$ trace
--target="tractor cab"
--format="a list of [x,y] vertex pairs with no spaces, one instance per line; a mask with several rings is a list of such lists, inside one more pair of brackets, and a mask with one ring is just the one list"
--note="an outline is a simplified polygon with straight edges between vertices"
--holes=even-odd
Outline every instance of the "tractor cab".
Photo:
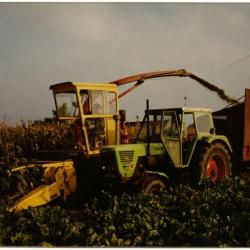
[[61,127],[69,131],[68,136],[72,138],[73,136],[75,147],[83,151],[85,155],[98,154],[103,146],[112,144],[113,145],[118,143],[119,113],[117,87],[115,84],[86,83],[66,82],[49,86],[53,92],[56,108],[56,115]]
[[[147,112],[146,112],[140,129],[137,138],[137,143],[145,142],[156,143],[162,143],[175,167],[185,167],[189,165],[196,143],[200,138],[207,137],[211,137],[214,133],[214,127],[210,109],[193,108],[181,107],[183,108],[148,110],[149,120],[149,127],[147,123]],[[147,128],[149,128],[149,132],[147,132]]]

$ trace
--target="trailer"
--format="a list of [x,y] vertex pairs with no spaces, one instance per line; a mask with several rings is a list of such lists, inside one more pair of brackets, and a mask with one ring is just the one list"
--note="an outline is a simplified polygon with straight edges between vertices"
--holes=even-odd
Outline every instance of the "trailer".
[[245,95],[239,99],[243,99],[242,102],[225,107],[225,108],[215,112],[213,112],[213,118],[217,134],[225,134],[229,140],[233,150],[232,158],[233,166],[232,170],[234,174],[238,174],[243,171],[250,170],[250,89],[245,89]]

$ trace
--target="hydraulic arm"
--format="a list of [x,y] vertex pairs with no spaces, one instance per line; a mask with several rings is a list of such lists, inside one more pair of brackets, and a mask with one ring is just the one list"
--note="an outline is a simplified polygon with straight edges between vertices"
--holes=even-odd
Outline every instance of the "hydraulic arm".
[[118,85],[116,86],[121,86],[129,83],[136,82],[133,86],[129,88],[118,96],[120,98],[124,96],[142,84],[145,80],[153,78],[168,77],[172,77],[176,76],[181,77],[189,77],[194,80],[201,84],[203,86],[207,88],[212,91],[216,92],[220,97],[221,98],[229,103],[234,103],[237,101],[227,95],[226,95],[224,90],[219,88],[213,84],[184,69],[179,70],[161,71],[145,73],[135,75],[120,79],[110,82],[110,83]]

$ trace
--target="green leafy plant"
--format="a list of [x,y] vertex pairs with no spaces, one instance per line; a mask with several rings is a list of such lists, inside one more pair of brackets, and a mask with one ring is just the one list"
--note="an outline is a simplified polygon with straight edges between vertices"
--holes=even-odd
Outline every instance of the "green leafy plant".
[[142,193],[130,195],[125,193],[121,195],[112,195],[106,192],[100,192],[98,196],[76,209],[66,209],[59,206],[51,205],[26,210],[16,213],[9,213],[4,209],[9,196],[25,193],[41,182],[41,170],[34,168],[25,169],[14,174],[10,174],[9,170],[14,166],[19,166],[26,163],[32,151],[41,150],[52,150],[72,147],[73,140],[66,140],[69,131],[66,126],[63,130],[54,124],[33,123],[26,124],[24,123],[13,128],[5,124],[0,124],[0,245],[5,246],[145,246],[163,246],[222,247],[250,247],[250,181],[249,177],[238,177],[214,184],[206,180],[195,190],[186,185],[178,185],[168,188],[157,195],[151,196]]
[[0,244],[7,246],[91,246],[169,246],[174,247],[178,246],[195,247],[249,247],[250,200],[249,186],[250,182],[248,178],[233,178],[215,185],[206,179],[200,189],[193,189],[186,185],[179,185],[165,190],[157,195],[151,196],[142,193],[131,195],[125,194],[113,196],[105,192],[101,192],[99,197],[93,198],[90,202],[83,204],[81,209],[67,209],[57,206],[48,206],[30,209],[14,214],[2,210],[0,218]]

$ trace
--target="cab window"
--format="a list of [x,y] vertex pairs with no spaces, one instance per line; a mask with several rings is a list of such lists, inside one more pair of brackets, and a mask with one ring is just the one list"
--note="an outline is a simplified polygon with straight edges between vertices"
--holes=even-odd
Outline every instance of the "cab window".
[[166,113],[164,112],[162,124],[162,136],[165,137],[174,138],[178,139],[179,138],[179,134],[178,125],[175,113]]
[[84,114],[100,115],[107,114],[115,114],[117,110],[116,109],[116,94],[113,92],[106,91],[100,90],[81,90],[80,93],[81,98],[81,102],[83,109]]
[[195,113],[195,117],[197,128],[198,131],[201,132],[209,133],[211,129],[212,127],[213,129],[213,126],[211,116],[209,113],[200,112],[196,112],[198,113]]
[[57,109],[57,113],[59,117],[72,117],[79,116],[79,111],[77,103],[76,94],[74,93],[59,93],[54,97],[56,97]]

